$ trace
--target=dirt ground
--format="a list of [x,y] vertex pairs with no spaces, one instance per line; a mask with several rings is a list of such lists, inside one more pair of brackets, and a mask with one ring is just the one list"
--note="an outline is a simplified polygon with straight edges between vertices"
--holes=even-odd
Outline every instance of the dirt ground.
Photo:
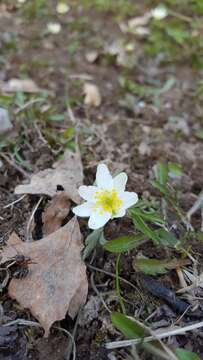
[[[150,33],[144,36],[124,29],[130,19],[143,16],[157,5],[157,1],[117,1],[69,1],[69,11],[65,14],[57,14],[56,1],[28,0],[24,3],[1,0],[0,8],[0,105],[9,108],[13,129],[0,138],[0,156],[2,163],[0,169],[0,242],[3,247],[13,230],[25,240],[27,224],[39,196],[27,196],[13,206],[4,207],[17,199],[13,189],[25,180],[27,175],[49,167],[67,148],[74,148],[73,136],[77,135],[83,163],[86,184],[92,183],[98,162],[104,161],[113,172],[120,170],[126,171],[129,177],[128,190],[137,192],[139,196],[157,202],[160,197],[159,192],[152,187],[153,170],[158,161],[177,163],[181,171],[181,176],[172,178],[172,182],[176,187],[181,208],[185,213],[189,210],[203,188],[203,144],[202,140],[203,68],[202,24],[203,14],[201,4],[195,8],[192,1],[166,1],[167,6],[174,12],[163,25],[150,22],[142,23]],[[75,359],[127,359],[125,349],[110,351],[105,349],[105,342],[121,339],[119,332],[113,328],[107,312],[94,288],[95,283],[110,308],[117,311],[118,306],[115,296],[115,279],[107,273],[115,274],[115,256],[100,248],[87,269],[89,282],[88,303],[92,311],[87,320],[84,310],[76,328],[75,338],[77,354]],[[73,359],[67,352],[70,341],[66,333],[53,327],[49,339],[44,339],[42,329],[15,325],[10,327],[4,336],[0,334],[0,360],[47,359],[54,360]],[[137,291],[126,284],[122,283],[122,290],[131,314],[143,321],[158,308],[157,314],[148,322],[155,328],[175,323],[179,315],[169,306],[149,293],[143,284],[141,275],[134,272],[131,261],[137,254],[134,249],[130,254],[122,255],[120,275],[135,285]],[[14,78],[32,80],[46,92],[41,103],[29,111],[15,111],[32,98],[30,93],[23,98],[19,93],[6,95],[1,91],[1,85]],[[21,309],[17,302],[10,299],[5,289],[0,295],[0,317],[10,321],[18,319],[34,320],[29,311]],[[203,359],[203,334],[200,330],[187,336],[172,337],[167,343],[173,347],[181,347],[197,353]],[[133,231],[129,218],[109,222],[105,230],[105,235],[108,240]],[[97,107],[84,105],[83,85],[88,81],[97,85],[101,94],[101,105]],[[46,198],[34,216],[39,228],[33,230],[33,239],[40,239],[41,214],[49,198]],[[199,262],[198,269],[201,273],[202,242],[193,240],[192,254]],[[173,273],[160,276],[162,282],[175,290],[178,285],[177,276]],[[160,258],[162,251],[152,247],[150,243],[139,250],[145,256]],[[72,333],[77,320],[72,320],[67,316],[59,325]],[[61,23],[61,31],[56,34],[49,33],[46,25],[51,22]],[[200,210],[192,218],[192,226],[198,233],[201,226]],[[177,27],[175,36],[171,31],[170,22],[174,21]],[[190,316],[181,318],[183,326],[192,320]],[[87,233],[85,222],[81,221],[84,238]],[[194,35],[190,44],[187,37],[187,31]],[[148,355],[141,353],[140,359],[153,359]],[[175,215],[171,213],[171,225],[176,222]],[[68,129],[65,141],[63,132]],[[201,314],[202,306],[200,298],[199,309]],[[37,93],[34,98],[42,96]],[[99,272],[95,268],[105,270]]]

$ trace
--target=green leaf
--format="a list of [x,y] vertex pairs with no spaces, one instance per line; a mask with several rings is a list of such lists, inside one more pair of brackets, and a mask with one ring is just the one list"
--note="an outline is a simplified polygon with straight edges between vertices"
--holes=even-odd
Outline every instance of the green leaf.
[[131,216],[136,215],[134,216],[138,215],[144,219],[149,221],[155,224],[162,224],[166,223],[164,221],[158,213],[153,209],[149,211],[146,211],[142,209],[136,207],[129,209],[129,213]]
[[153,187],[158,189],[162,194],[167,195],[168,193],[168,191],[166,187],[160,184],[160,182],[156,180],[152,180],[151,183]]
[[160,90],[160,93],[163,93],[168,91],[173,87],[176,82],[176,79],[173,77],[171,77],[167,79],[163,86]]
[[198,232],[196,235],[197,240],[202,241],[203,241],[203,233],[202,232]]
[[166,31],[168,35],[174,39],[178,44],[182,44],[187,38],[188,40],[189,34],[189,32],[181,29],[169,27],[166,27]]
[[170,162],[168,163],[169,175],[172,175],[172,177],[181,177],[182,175],[182,170],[181,165],[176,163]]
[[187,351],[183,349],[179,348],[178,347],[175,351],[175,353],[177,356],[179,360],[200,360],[199,356],[193,352]]
[[133,236],[123,236],[109,241],[104,245],[104,249],[110,252],[116,253],[120,253],[125,252],[134,248],[140,244],[144,238],[143,235],[135,235]]
[[15,100],[15,104],[19,106],[20,107],[22,107],[24,105],[25,101],[25,96],[23,92],[19,91],[17,91],[16,94]]
[[0,107],[5,107],[7,108],[12,104],[13,100],[13,96],[11,95],[0,95]]
[[75,129],[74,127],[70,127],[66,129],[61,135],[61,137],[62,137],[67,140],[67,139],[71,138],[74,134],[75,133]]
[[203,128],[201,128],[195,131],[195,135],[198,139],[203,140]]
[[63,114],[52,114],[54,115],[50,115],[48,119],[52,121],[64,121],[65,117]]
[[143,349],[159,358],[167,359],[169,360],[170,358],[166,352],[166,344],[164,349],[160,342],[155,340],[149,343],[143,343],[141,339],[145,336],[150,335],[149,331],[146,327],[136,320],[125,315],[117,312],[113,312],[112,314],[111,312],[111,320],[114,326],[119,330],[129,339],[140,339],[140,345]]
[[150,228],[145,222],[141,216],[133,214],[132,217],[134,224],[136,228],[137,229],[143,233],[146,237],[154,241],[156,245],[158,242],[159,244],[159,238],[155,231]]
[[98,242],[102,243],[102,245],[104,244],[105,240],[103,233],[103,228],[92,231],[85,240],[85,245],[86,245],[84,250],[83,251],[83,260],[84,260],[89,256],[96,246]]
[[168,165],[161,162],[159,162],[156,167],[156,171],[155,169],[156,174],[156,178],[157,180],[161,185],[165,187],[167,183],[168,179]]
[[137,338],[141,338],[144,336],[145,330],[141,325],[136,322],[136,320],[129,317],[123,314],[117,312],[113,312],[111,315],[111,320],[114,326],[124,334],[127,338],[132,339]]
[[175,235],[168,231],[163,228],[155,230],[157,235],[158,235],[159,239],[159,244],[166,246],[173,247],[175,247],[178,243],[179,242],[175,236]]
[[170,269],[174,269],[175,268],[179,265],[180,261],[178,259],[170,260],[162,260],[143,258],[138,258],[133,261],[133,267],[136,271],[139,270],[145,273],[146,274],[154,275],[158,274],[162,274],[167,273]]

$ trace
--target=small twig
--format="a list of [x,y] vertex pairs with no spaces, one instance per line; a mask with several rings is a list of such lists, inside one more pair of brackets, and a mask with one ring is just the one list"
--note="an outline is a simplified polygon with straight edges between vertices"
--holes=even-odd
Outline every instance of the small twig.
[[176,272],[178,276],[181,288],[185,288],[187,285],[186,281],[185,280],[184,275],[180,267],[177,267],[176,270]]
[[40,128],[39,127],[35,121],[34,126],[35,128],[40,140],[45,144],[54,155],[57,155],[61,150],[62,149],[57,150],[54,150],[43,135]]
[[145,322],[147,322],[154,317],[157,313],[159,309],[158,308],[150,314],[145,320]]
[[81,310],[82,309],[80,309],[77,316],[73,330],[72,335],[71,342],[68,343],[67,349],[64,356],[65,360],[69,360],[72,352],[73,344],[72,338],[75,339],[77,329],[79,321]]
[[0,273],[1,271],[6,273],[6,275],[1,284],[0,287],[2,289],[6,287],[8,283],[10,277],[10,273],[8,267],[4,268],[0,268]]
[[56,326],[54,326],[54,328],[59,330],[63,332],[71,338],[73,346],[73,360],[76,360],[76,346],[74,338],[71,333],[67,330],[63,328]]
[[31,227],[31,226],[35,213],[37,210],[43,198],[43,196],[41,196],[37,203],[32,212],[29,220],[27,224],[27,237],[26,241],[28,242],[32,242]]
[[120,256],[120,253],[117,257],[116,264],[116,282],[115,280],[116,292],[120,303],[120,307],[121,307],[123,313],[126,314],[126,312],[124,302],[121,294],[119,278],[119,263],[121,254]]
[[176,12],[172,10],[171,11],[170,9],[169,14],[177,18],[179,18],[179,19],[187,22],[190,23],[193,21],[193,18],[191,18],[182,14]]
[[173,329],[165,332],[159,333],[155,333],[155,336],[143,337],[145,338],[140,339],[136,339],[119,341],[111,342],[106,344],[106,348],[109,349],[114,349],[118,348],[131,346],[135,344],[135,345],[140,343],[141,340],[143,344],[145,342],[150,342],[156,339],[161,339],[172,336],[183,334],[186,332],[203,327],[203,321],[200,322],[180,328]]
[[67,77],[70,79],[80,79],[85,81],[89,81],[93,80],[93,77],[91,75],[85,74],[71,74]]
[[4,206],[3,209],[5,209],[12,206],[17,203],[21,201],[23,198],[27,196],[27,194],[22,195],[20,198],[19,198],[12,202]]
[[103,305],[108,312],[111,313],[111,311],[106,304],[102,296],[98,290],[94,282],[94,275],[92,272],[91,277],[91,284],[92,288],[100,299]]
[[8,327],[6,326],[17,325],[22,325],[29,326],[38,327],[42,328],[42,327],[39,323],[32,321],[30,321],[22,319],[18,319],[14,320],[2,325],[3,326]]
[[38,99],[33,99],[24,104],[24,105],[15,111],[15,113],[16,115],[20,113],[22,111],[35,104],[36,103],[44,101],[44,99],[42,98],[36,98]]
[[[88,267],[93,270],[96,271],[103,273],[114,278],[116,278],[116,275],[112,273],[96,267],[92,265],[86,263],[87,267]],[[132,287],[132,288],[138,292],[142,300],[143,300],[143,296],[142,295],[139,291],[137,287],[129,281],[120,276],[119,275],[119,280],[127,284]]]
[[2,305],[0,303],[0,325],[2,325],[4,316],[4,310]]
[[0,156],[5,160],[20,173],[26,178],[30,178],[31,175],[21,167],[15,163],[15,161],[11,159],[6,155],[4,153],[0,152]]
[[191,305],[189,305],[186,309],[174,323],[174,325],[178,324],[188,311],[189,309],[190,311]]
[[151,335],[155,337],[155,339],[159,342],[161,346],[164,350],[169,356],[168,358],[167,356],[168,359],[173,360],[178,360],[176,356],[169,347],[165,345],[161,339],[158,339],[157,335],[156,337],[156,332],[151,330],[151,329],[147,327],[148,330]]

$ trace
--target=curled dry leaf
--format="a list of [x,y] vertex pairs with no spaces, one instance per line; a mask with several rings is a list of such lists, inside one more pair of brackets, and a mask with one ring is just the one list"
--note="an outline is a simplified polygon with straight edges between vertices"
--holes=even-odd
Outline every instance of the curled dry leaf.
[[19,91],[27,93],[37,93],[43,91],[43,90],[39,88],[35,82],[31,79],[20,79],[15,78],[11,79],[7,82],[1,82],[0,85],[0,89],[2,92],[9,93],[15,92]]
[[22,242],[16,234],[11,234],[6,246],[2,252],[1,264],[18,253],[31,258],[31,264],[29,264],[29,273],[25,278],[19,279],[12,278],[8,289],[10,297],[17,300],[20,305],[24,308],[30,309],[33,316],[38,319],[45,331],[45,336],[48,336],[50,327],[55,321],[63,319],[67,312],[73,319],[81,306],[85,304],[87,295],[88,287],[86,272],[86,267],[81,258],[82,242],[82,237],[77,219],[74,217],[63,227],[57,231],[41,240],[32,243]]
[[85,96],[84,103],[89,106],[93,106],[96,107],[100,106],[101,102],[101,97],[99,89],[95,84],[89,83],[85,83],[84,86],[84,92]]
[[68,214],[70,210],[70,203],[69,198],[65,192],[63,191],[53,197],[52,201],[50,203],[43,213],[42,215],[43,229],[43,234],[44,236],[48,235],[52,233],[60,228],[64,219],[65,219]]
[[64,158],[54,163],[53,168],[49,168],[39,172],[31,176],[30,184],[18,185],[15,189],[15,194],[43,194],[52,197],[57,194],[57,186],[62,186],[62,187],[69,198],[76,203],[80,203],[80,198],[78,192],[78,188],[83,182],[83,169],[80,155],[79,151],[73,153],[68,150],[64,153]]
[[136,17],[129,20],[128,22],[128,26],[131,30],[132,29],[142,26],[140,27],[147,25],[152,16],[151,13],[152,12],[147,12],[142,16]]

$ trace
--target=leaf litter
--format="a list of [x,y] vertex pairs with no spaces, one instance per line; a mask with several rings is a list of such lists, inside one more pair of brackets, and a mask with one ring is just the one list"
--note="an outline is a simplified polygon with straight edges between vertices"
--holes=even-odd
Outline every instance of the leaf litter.
[[70,209],[70,202],[69,198],[66,193],[63,191],[58,194],[54,196],[50,203],[45,210],[42,215],[43,228],[43,232],[44,236],[48,235],[52,233],[60,228],[63,222],[63,221],[69,213]]
[[84,103],[89,106],[98,107],[101,105],[101,96],[100,91],[97,85],[90,83],[85,83],[84,86],[83,90],[85,95]]
[[19,185],[15,188],[15,194],[33,194],[37,195],[40,194],[46,195],[52,197],[57,194],[57,187],[62,187],[69,198],[76,203],[80,203],[80,197],[78,193],[78,188],[83,182],[83,168],[79,151],[73,153],[68,150],[64,154],[64,158],[58,161],[53,164],[53,168],[49,168],[32,175],[29,184],[25,184]]
[[38,319],[45,331],[45,336],[48,336],[50,327],[55,321],[63,319],[68,311],[69,316],[74,318],[80,307],[85,304],[88,290],[88,285],[86,273],[86,267],[81,258],[81,251],[83,247],[82,241],[82,237],[77,219],[74,216],[67,224],[51,234],[38,241],[30,243],[24,242],[14,233],[10,237],[1,254],[1,265],[14,256],[18,253],[31,258],[31,262],[29,265],[29,272],[27,276],[21,279],[11,279],[8,289],[9,296],[13,299],[16,299],[21,306],[30,310],[33,316]]
[[12,93],[20,91],[22,92],[29,93],[38,93],[43,91],[43,89],[40,89],[36,83],[31,79],[21,79],[13,78],[6,82],[1,81],[0,84],[0,91],[4,93]]

